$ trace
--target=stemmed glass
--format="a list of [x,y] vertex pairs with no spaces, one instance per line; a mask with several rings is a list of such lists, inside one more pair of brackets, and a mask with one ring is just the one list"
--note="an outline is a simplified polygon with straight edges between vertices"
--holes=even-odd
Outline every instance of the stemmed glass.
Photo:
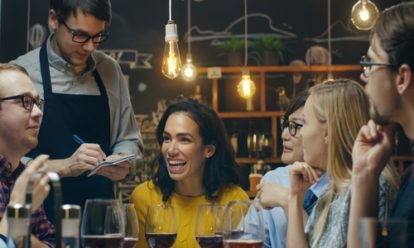
[[121,205],[118,200],[102,199],[91,199],[86,201],[85,208],[83,215],[81,227],[81,235],[83,247],[88,248],[123,248],[124,230],[124,218],[123,218]]
[[125,223],[125,234],[123,248],[135,248],[136,245],[139,237],[139,228],[137,215],[135,209],[134,204],[126,204],[124,205],[123,206],[123,211]]
[[148,209],[148,213],[146,217],[145,230],[145,235],[148,243],[151,248],[167,248],[171,247],[174,243],[176,239],[177,233],[177,223],[175,215],[175,210],[170,204],[164,203],[151,206],[150,205]]
[[235,200],[229,202],[226,206],[224,214],[224,228],[223,239],[224,247],[229,248],[236,248],[240,247],[247,248],[262,248],[264,239],[264,222],[262,214],[262,209],[260,205],[257,201]]
[[224,206],[215,204],[203,204],[198,207],[196,222],[196,226],[195,233],[196,239],[201,248],[223,248],[223,240],[222,236],[223,232],[223,222]]

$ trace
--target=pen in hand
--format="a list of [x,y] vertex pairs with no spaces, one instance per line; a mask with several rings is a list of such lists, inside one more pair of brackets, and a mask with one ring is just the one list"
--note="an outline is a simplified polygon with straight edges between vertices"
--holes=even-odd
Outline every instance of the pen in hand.
[[72,137],[75,142],[81,145],[87,142],[85,142],[85,141],[75,134],[72,136]]

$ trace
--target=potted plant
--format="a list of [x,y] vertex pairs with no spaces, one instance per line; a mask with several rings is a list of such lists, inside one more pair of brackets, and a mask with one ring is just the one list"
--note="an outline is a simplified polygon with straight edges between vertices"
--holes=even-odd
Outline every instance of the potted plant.
[[217,48],[221,56],[222,55],[227,55],[228,61],[228,65],[239,66],[242,64],[242,56],[244,52],[245,47],[244,46],[244,39],[240,38],[236,38],[232,37],[234,38],[230,38],[223,40],[217,44]]
[[280,63],[278,62],[283,62],[283,54],[285,47],[285,43],[280,39],[274,37],[263,35],[262,35],[253,41],[253,47],[255,51],[259,54],[261,63],[264,65],[276,65]]

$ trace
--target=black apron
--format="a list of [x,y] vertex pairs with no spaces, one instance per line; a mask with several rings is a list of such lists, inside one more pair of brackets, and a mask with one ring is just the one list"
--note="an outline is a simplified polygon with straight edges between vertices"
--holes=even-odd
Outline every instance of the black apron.
[[[38,138],[39,141],[38,146],[29,153],[29,157],[34,157],[40,154],[48,154],[51,159],[62,159],[70,157],[78,148],[80,145],[73,140],[72,137],[75,133],[87,143],[98,143],[105,154],[110,155],[110,121],[108,99],[101,77],[96,69],[92,72],[100,91],[100,96],[88,95],[57,94],[52,92],[50,73],[46,45],[45,43],[40,50],[40,62],[44,93],[45,107]],[[97,175],[87,177],[87,173],[84,173],[77,177],[71,177],[61,178],[62,190],[62,204],[75,204],[80,205],[83,209],[86,199],[95,198],[114,198],[113,182],[109,179],[105,177]],[[51,191],[45,202],[45,209],[48,217],[51,221],[54,215],[53,206],[53,192]]]

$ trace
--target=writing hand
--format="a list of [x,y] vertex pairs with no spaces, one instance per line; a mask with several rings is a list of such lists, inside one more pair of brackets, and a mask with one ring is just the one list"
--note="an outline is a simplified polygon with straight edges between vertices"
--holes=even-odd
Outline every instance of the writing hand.
[[84,143],[74,152],[72,156],[68,158],[66,162],[67,164],[62,174],[66,176],[78,176],[84,172],[94,169],[96,165],[103,161],[106,157],[106,154],[102,150],[98,144],[88,143]]

